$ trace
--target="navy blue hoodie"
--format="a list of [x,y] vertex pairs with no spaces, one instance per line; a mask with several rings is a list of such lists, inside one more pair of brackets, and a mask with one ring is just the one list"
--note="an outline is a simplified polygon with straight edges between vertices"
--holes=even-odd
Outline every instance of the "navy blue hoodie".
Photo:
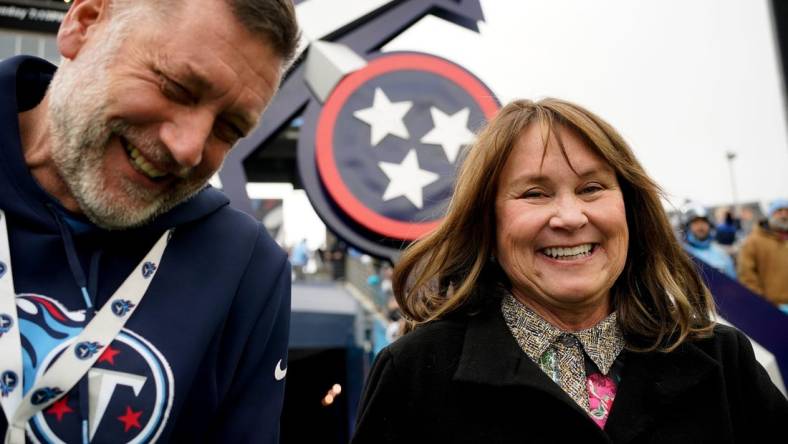
[[[254,219],[229,207],[225,195],[209,187],[142,228],[120,231],[103,231],[77,215],[70,214],[38,185],[24,163],[18,125],[18,113],[33,108],[42,99],[55,67],[41,60],[22,56],[0,62],[0,206],[6,213],[23,353],[25,389],[29,388],[34,377],[77,335],[91,316],[79,287],[84,285],[99,310],[166,229],[177,227],[145,296],[121,333],[104,350],[92,369],[67,395],[29,420],[28,437],[40,442],[83,442],[83,424],[87,424],[91,443],[143,442],[278,442],[279,420],[283,399],[290,306],[290,268],[285,254]],[[0,414],[0,430],[4,434],[8,423]]]

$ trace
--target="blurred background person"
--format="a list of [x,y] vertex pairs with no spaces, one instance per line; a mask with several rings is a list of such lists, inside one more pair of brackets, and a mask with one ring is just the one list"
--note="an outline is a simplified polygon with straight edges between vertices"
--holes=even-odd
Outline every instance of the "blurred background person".
[[736,271],[732,257],[721,247],[715,242],[713,234],[713,222],[710,217],[709,212],[703,207],[697,204],[691,204],[684,210],[683,215],[684,247],[690,254],[716,269],[724,273],[732,279],[736,279]]
[[523,100],[510,103],[483,129],[460,169],[447,216],[436,230],[407,249],[395,269],[394,291],[411,331],[381,352],[371,370],[359,412],[354,443],[607,442],[760,442],[783,431],[788,403],[756,361],[749,340],[735,329],[715,324],[713,300],[692,262],[676,240],[660,201],[660,192],[617,132],[597,116],[576,105],[552,98],[535,103]]
[[308,247],[306,239],[302,239],[291,249],[290,260],[293,269],[294,279],[295,280],[301,281],[305,279],[305,268],[309,261],[311,253]]
[[346,256],[347,258],[348,246],[344,241],[337,239],[330,244],[328,251],[328,263],[330,264],[332,281],[340,281],[344,280],[346,271],[345,266]]
[[761,295],[779,307],[784,311],[788,312],[788,199],[778,199],[769,206],[767,214],[768,218],[764,224],[755,227],[742,244],[738,258],[738,272],[740,281],[752,291]]
[[738,239],[738,232],[740,228],[740,222],[734,218],[731,210],[724,211],[722,221],[715,227],[715,239],[718,244],[724,248],[734,246]]

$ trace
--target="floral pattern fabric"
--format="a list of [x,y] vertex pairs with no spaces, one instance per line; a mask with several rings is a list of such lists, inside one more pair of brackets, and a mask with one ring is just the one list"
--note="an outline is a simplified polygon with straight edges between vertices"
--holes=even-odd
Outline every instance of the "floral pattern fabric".
[[617,385],[613,378],[604,375],[600,373],[595,373],[587,376],[586,387],[588,395],[589,407],[587,411],[592,419],[600,428],[604,428],[612,406],[617,390]]

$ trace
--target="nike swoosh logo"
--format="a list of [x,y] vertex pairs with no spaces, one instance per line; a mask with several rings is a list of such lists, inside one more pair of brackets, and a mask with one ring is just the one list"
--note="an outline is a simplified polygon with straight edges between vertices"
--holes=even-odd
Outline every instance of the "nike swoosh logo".
[[274,378],[278,381],[280,381],[285,378],[287,372],[287,368],[282,369],[281,364],[282,364],[282,360],[280,359],[275,367],[274,372]]

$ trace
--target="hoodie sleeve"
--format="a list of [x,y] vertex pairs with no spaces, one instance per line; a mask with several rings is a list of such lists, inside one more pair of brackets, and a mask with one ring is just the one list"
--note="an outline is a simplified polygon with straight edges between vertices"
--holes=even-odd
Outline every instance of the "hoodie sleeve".
[[[272,246],[264,247],[259,241],[239,288],[238,299],[246,301],[258,299],[265,300],[246,340],[242,358],[235,370],[212,436],[206,438],[206,442],[251,443],[268,443],[275,444],[279,442],[280,420],[283,405],[287,362],[291,298],[291,267],[285,255],[279,250],[276,255],[271,250]],[[273,258],[281,259],[276,263],[271,263]]]

